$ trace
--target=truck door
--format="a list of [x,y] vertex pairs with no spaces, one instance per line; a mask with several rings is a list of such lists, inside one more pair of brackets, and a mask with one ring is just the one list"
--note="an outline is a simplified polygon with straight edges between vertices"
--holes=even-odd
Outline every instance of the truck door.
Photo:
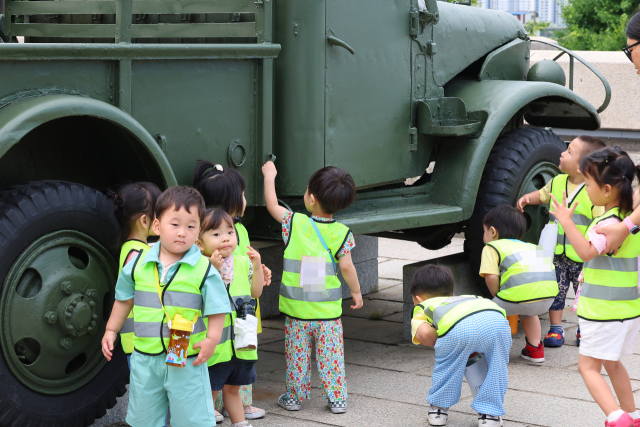
[[339,167],[351,172],[357,187],[373,186],[402,180],[419,173],[411,170],[412,151],[410,151],[411,95],[411,39],[409,35],[409,13],[411,6],[410,0],[373,0],[369,2],[355,2],[340,0],[326,0],[326,36],[325,101],[325,165]]

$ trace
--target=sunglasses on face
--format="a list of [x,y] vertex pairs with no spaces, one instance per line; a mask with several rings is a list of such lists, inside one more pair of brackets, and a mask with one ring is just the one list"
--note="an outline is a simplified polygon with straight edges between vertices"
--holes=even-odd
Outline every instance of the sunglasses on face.
[[640,41],[631,45],[625,46],[627,47],[622,48],[623,51],[629,59],[631,62],[632,60],[631,48],[632,48],[640,44]]

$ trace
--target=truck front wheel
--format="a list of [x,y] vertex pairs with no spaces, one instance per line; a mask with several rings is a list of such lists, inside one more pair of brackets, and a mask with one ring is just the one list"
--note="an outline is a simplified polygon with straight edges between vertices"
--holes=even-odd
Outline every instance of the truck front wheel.
[[[506,132],[498,138],[491,152],[483,173],[477,195],[475,208],[466,228],[464,247],[474,273],[479,272],[481,254],[484,247],[482,220],[489,211],[500,204],[507,204],[514,206],[519,198],[523,195],[542,188],[546,183],[560,172],[558,168],[560,155],[566,148],[566,144],[554,133],[546,129],[527,127]],[[537,243],[542,229],[548,221],[548,205],[530,206],[525,206],[525,215],[527,222],[527,229],[524,240],[533,243]],[[480,294],[488,292],[483,279],[477,275]]]
[[87,426],[116,404],[116,397],[123,395],[128,378],[126,358],[119,346],[112,361],[107,363],[101,352],[100,343],[112,307],[117,270],[115,241],[117,229],[110,202],[101,192],[82,185],[59,181],[41,181],[13,188],[4,192],[0,198],[0,277],[4,279],[0,291],[0,379],[0,425],[13,427],[28,426]]

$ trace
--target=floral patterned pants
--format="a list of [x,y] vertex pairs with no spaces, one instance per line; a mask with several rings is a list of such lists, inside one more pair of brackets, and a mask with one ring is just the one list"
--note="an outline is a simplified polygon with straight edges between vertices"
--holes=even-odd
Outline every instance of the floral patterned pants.
[[[240,394],[243,406],[252,406],[252,384],[246,385],[240,386]],[[220,413],[224,407],[223,398],[223,393],[220,391],[218,394],[216,399],[214,403],[215,409]]]
[[285,345],[287,369],[286,391],[289,397],[299,400],[309,399],[311,388],[311,354],[314,342],[316,349],[316,357],[318,370],[323,387],[323,397],[332,401],[341,401],[347,399],[347,390],[345,376],[343,332],[341,319],[322,321],[305,321],[292,319],[287,316],[285,326]]

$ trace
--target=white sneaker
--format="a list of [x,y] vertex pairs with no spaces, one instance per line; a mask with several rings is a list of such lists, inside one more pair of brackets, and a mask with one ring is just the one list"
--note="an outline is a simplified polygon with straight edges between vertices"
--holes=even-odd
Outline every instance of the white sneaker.
[[503,426],[503,422],[501,417],[497,416],[493,416],[485,414],[479,414],[478,421],[478,427],[501,427]]
[[216,424],[222,423],[224,419],[223,415],[221,414],[216,410],[215,413],[215,418]]
[[430,409],[428,415],[428,421],[431,426],[445,426],[447,422],[448,410],[430,405]]

